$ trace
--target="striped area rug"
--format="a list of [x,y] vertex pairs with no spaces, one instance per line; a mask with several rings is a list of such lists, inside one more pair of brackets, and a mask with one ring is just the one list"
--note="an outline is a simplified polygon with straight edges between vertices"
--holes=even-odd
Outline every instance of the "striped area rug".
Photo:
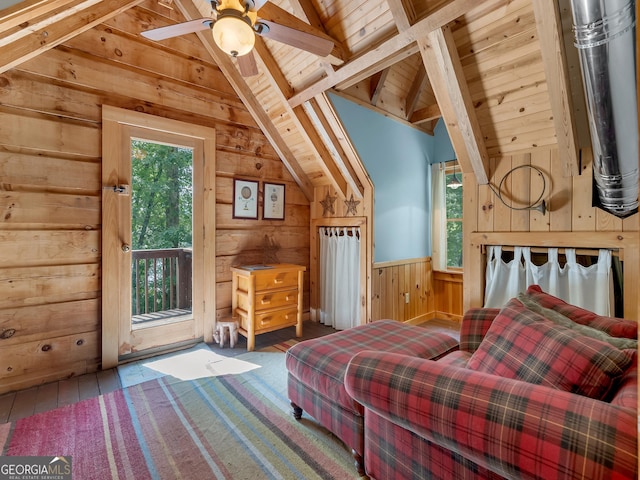
[[279,343],[273,345],[260,350],[262,352],[279,352],[286,353],[287,350],[298,343],[299,341],[292,339]]
[[116,479],[190,479],[203,478],[256,480],[263,479],[359,479],[347,449],[329,433],[310,420],[297,421],[291,416],[289,403],[286,397],[286,373],[282,346],[240,355],[244,361],[256,364],[258,368],[239,374],[184,380],[166,376],[126,388],[112,393],[23,419],[11,424],[0,425],[0,450],[3,455],[41,455],[72,456],[73,479],[111,478]]

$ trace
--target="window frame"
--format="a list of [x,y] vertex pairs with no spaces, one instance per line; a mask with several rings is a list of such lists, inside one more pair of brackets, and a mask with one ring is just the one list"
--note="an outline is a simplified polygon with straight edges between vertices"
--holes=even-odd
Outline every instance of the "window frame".
[[[441,234],[444,247],[445,257],[445,267],[447,271],[458,272],[462,272],[464,268],[464,255],[460,266],[449,266],[448,245],[448,227],[449,223],[460,223],[461,227],[460,231],[461,235],[460,242],[463,243],[463,231],[464,225],[463,221],[464,215],[463,209],[461,217],[449,217],[449,210],[447,207],[446,196],[448,175],[457,174],[461,182],[462,180],[462,172],[456,159],[451,161],[443,162],[444,168],[444,173],[443,177],[445,196],[444,205],[446,214],[444,230]],[[463,190],[463,185],[458,188]]]

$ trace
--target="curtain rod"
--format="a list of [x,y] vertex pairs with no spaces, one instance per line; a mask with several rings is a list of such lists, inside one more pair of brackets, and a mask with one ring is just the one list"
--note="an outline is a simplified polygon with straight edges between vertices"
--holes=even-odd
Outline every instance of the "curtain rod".
[[[559,254],[565,254],[565,250],[571,247],[529,247],[532,253],[537,253],[546,254],[549,248],[557,248]],[[600,250],[596,249],[575,248],[576,255],[598,256]],[[623,253],[619,249],[615,249],[607,248],[612,252],[612,256],[616,256],[623,260]],[[505,251],[513,252],[515,248],[514,246],[502,246],[502,250]],[[482,245],[482,253],[486,255],[486,248],[494,245]]]

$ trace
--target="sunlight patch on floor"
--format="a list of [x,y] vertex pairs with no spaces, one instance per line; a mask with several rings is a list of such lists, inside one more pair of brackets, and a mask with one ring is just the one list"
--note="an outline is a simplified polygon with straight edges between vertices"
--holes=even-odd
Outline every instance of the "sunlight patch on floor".
[[168,375],[180,380],[189,380],[231,374],[241,374],[259,368],[260,365],[233,357],[226,357],[213,352],[207,348],[198,348],[183,352],[179,352],[161,357],[152,358],[124,365],[118,366],[118,372],[123,387],[137,384],[149,380]]

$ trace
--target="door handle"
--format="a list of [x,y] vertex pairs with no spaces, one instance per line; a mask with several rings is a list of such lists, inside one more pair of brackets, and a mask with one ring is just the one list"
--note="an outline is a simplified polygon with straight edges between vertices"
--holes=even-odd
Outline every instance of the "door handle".
[[128,253],[131,249],[130,245],[125,243],[126,244],[122,244],[121,249],[124,253]]

